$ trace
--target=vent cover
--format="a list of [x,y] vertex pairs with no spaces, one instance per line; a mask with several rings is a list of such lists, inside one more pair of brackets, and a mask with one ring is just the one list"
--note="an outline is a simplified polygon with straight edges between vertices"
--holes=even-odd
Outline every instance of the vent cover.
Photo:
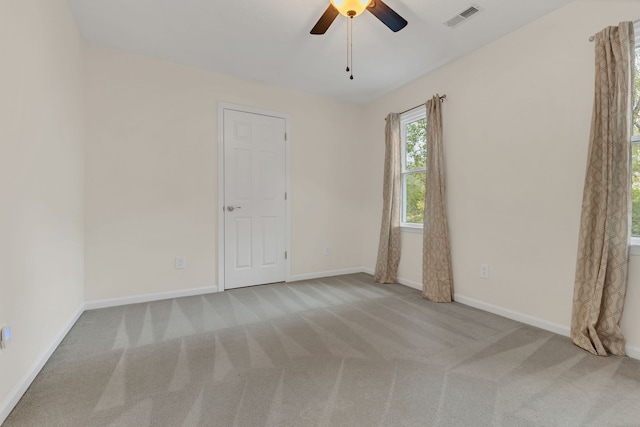
[[480,8],[476,6],[471,6],[455,15],[444,23],[447,27],[453,28],[480,12]]

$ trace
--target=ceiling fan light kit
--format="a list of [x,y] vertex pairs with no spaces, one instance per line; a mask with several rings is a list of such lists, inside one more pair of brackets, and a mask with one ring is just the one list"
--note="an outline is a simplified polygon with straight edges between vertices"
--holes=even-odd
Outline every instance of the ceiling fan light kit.
[[353,18],[361,14],[366,10],[370,12],[390,29],[394,32],[400,31],[409,23],[381,0],[330,0],[330,4],[310,32],[312,35],[320,35],[325,33],[338,15],[341,14],[348,18],[347,33],[347,64],[346,71],[351,72],[350,79],[353,80],[352,52],[352,22]]
[[351,18],[360,15],[373,0],[330,0],[331,3],[338,11],[341,15]]

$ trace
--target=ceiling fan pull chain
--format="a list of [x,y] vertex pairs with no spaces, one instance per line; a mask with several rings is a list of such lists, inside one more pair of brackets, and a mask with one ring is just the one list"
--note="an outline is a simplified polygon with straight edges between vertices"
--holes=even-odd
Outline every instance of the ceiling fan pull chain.
[[347,30],[346,37],[347,44],[346,49],[346,57],[347,55],[346,61],[347,65],[346,66],[346,72],[348,72],[350,71],[349,60],[349,36],[350,20],[347,21],[346,32]]
[[350,29],[350,35],[349,39],[350,43],[349,53],[350,59],[349,61],[350,65],[350,80],[354,80],[353,73],[353,22],[353,16],[351,16],[350,19],[350,24],[351,22]]

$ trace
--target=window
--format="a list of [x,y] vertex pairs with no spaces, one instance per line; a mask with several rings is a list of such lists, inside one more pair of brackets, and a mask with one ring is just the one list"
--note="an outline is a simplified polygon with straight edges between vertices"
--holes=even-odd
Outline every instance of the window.
[[[632,155],[632,221],[631,225],[632,233],[631,243],[635,246],[640,246],[640,34],[636,40],[635,59],[635,68],[633,90],[633,110]],[[636,25],[636,33],[640,30]]]
[[400,115],[402,154],[402,200],[401,227],[420,229],[423,224],[427,158],[426,147],[426,113],[424,105],[414,109]]

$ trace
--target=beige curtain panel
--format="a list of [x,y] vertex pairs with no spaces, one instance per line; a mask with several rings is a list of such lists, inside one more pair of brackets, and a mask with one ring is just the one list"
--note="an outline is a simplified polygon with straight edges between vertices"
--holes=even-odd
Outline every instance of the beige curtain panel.
[[575,344],[597,355],[625,355],[625,341],[620,328],[626,290],[629,236],[631,121],[631,93],[634,58],[634,30],[632,22],[623,22],[617,27],[608,27],[595,36],[596,68],[595,95],[583,199],[574,291],[571,336]]
[[445,175],[442,122],[441,103],[439,95],[436,95],[426,103],[427,117],[427,162],[423,240],[423,297],[434,302],[451,302],[453,298],[453,283],[448,225],[445,202]]
[[376,266],[374,276],[375,281],[381,283],[396,283],[398,267],[400,259],[400,234],[401,182],[401,154],[400,119],[398,113],[390,113],[387,117],[385,131],[385,154],[383,196],[383,207],[379,246]]

